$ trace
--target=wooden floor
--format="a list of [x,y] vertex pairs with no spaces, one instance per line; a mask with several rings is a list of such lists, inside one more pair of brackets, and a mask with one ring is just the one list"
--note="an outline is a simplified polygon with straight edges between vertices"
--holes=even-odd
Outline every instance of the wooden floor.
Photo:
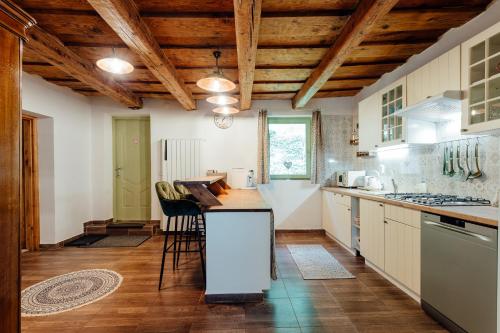
[[[447,332],[422,312],[418,304],[365,265],[363,259],[354,257],[332,241],[321,235],[308,233],[289,233],[277,235],[277,257],[280,279],[275,281],[264,302],[255,304],[227,305],[204,305],[199,262],[195,254],[191,254],[190,260],[184,259],[179,270],[173,274],[168,264],[163,291],[157,291],[162,237],[156,236],[136,248],[89,249],[69,248],[22,254],[22,284],[23,288],[47,278],[77,270],[93,268],[105,268],[117,271],[124,276],[123,284],[115,293],[100,301],[65,313],[44,317],[22,318],[22,332],[72,332],[138,333],[157,332],[329,332],[396,332],[400,333],[421,332]],[[335,280],[303,280],[285,245],[285,244],[322,244],[329,251],[351,272],[356,275],[357,279]]]

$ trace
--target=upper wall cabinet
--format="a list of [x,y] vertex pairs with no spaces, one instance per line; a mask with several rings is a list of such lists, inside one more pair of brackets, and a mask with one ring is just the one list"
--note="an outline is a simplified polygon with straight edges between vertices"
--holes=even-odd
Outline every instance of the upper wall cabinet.
[[358,109],[359,137],[359,151],[364,152],[368,152],[374,150],[379,146],[381,138],[380,134],[381,132],[381,118],[379,98],[379,93],[376,93],[359,102]]
[[411,73],[407,77],[407,105],[412,106],[430,97],[441,94],[445,91],[455,90],[456,91],[460,90],[460,46],[458,46],[438,57]]
[[463,104],[462,121],[462,132],[468,133],[475,133],[486,132],[500,129],[500,22],[467,41],[462,44],[462,78],[461,85],[466,94]]
[[379,134],[382,146],[398,144],[405,142],[405,133],[404,129],[403,118],[395,115],[396,112],[406,107],[406,77],[403,78],[395,82],[389,86],[381,90],[379,96],[379,109],[381,113],[381,130]]

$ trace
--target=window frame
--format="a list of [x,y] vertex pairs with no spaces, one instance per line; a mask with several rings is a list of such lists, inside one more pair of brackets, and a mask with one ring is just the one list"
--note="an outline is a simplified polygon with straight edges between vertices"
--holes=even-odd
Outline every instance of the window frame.
[[[311,162],[312,140],[311,135],[312,127],[312,117],[301,117],[268,117],[268,149],[269,157],[268,155],[269,165],[269,176],[271,180],[311,180]],[[269,126],[272,124],[302,124],[306,125],[306,174],[300,175],[293,175],[289,174],[285,175],[272,175],[270,171],[271,163],[271,159],[270,155],[271,151],[271,143]]]

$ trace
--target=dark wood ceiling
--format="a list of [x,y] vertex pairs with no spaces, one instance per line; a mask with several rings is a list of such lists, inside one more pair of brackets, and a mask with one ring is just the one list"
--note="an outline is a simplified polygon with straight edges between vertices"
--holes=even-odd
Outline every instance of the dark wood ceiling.
[[[338,36],[349,17],[359,4],[356,0],[263,0],[252,94],[252,99],[291,99],[299,90]],[[485,10],[490,0],[402,0],[374,26],[365,37],[362,43],[351,52],[348,58],[321,88],[315,97],[354,96],[363,87],[375,82],[381,75],[392,70],[403,63],[411,56],[419,53],[435,42],[448,29],[459,26]],[[212,53],[217,47],[222,50],[221,66],[228,77],[238,82],[238,62],[236,46],[233,0],[135,0],[143,20],[160,46],[195,99],[206,98],[206,93],[195,85],[196,81],[212,71],[214,64]],[[112,54],[113,47],[116,54],[130,61],[137,68],[131,74],[114,77],[138,96],[169,99],[174,98],[164,86],[99,15],[86,0],[16,0],[17,4],[35,17],[40,27],[58,38],[69,48],[82,57],[92,62]],[[31,49],[28,41],[24,54],[23,63],[25,72],[38,75],[53,83],[70,88],[84,95],[100,95],[101,93],[51,64],[40,54]]]

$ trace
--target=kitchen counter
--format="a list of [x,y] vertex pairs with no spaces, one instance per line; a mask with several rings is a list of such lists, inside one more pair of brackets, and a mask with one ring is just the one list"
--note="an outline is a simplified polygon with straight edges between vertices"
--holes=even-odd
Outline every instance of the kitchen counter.
[[216,197],[222,205],[216,206],[212,206],[207,209],[208,212],[270,212],[272,208],[262,197],[258,190],[254,189],[226,189],[227,194],[222,194]]
[[448,216],[469,221],[480,224],[497,228],[498,226],[498,220],[499,208],[488,206],[440,206],[427,206],[391,199],[386,198],[382,195],[376,195],[363,190],[352,189],[336,187],[321,187],[322,190],[359,198],[381,202],[393,205],[422,211],[434,214]]

